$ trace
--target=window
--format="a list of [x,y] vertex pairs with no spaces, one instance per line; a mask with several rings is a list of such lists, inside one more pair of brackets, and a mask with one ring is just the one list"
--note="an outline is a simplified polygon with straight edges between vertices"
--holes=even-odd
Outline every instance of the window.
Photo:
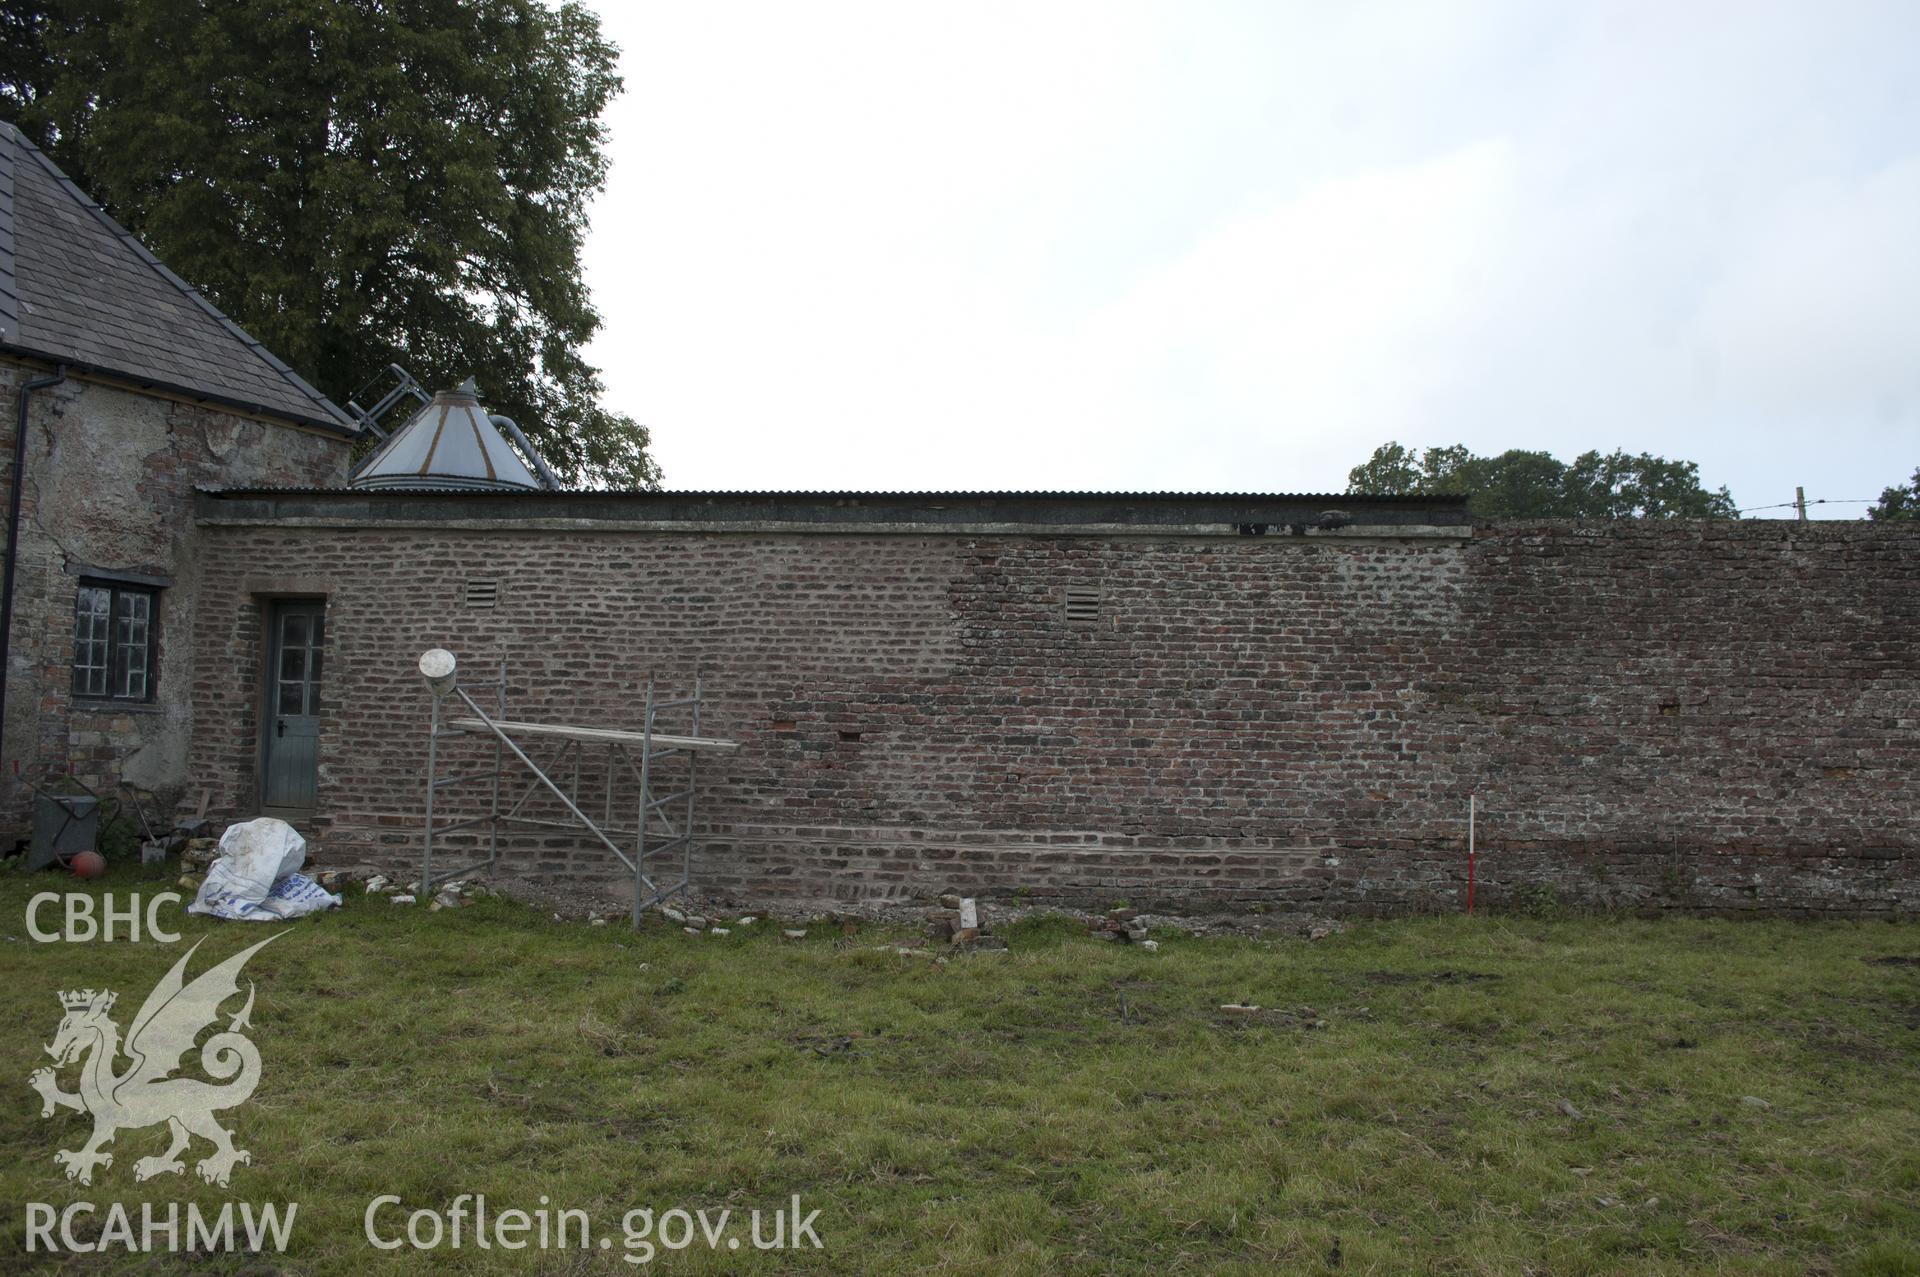
[[144,702],[152,700],[155,669],[157,590],[149,587],[107,582],[82,582],[77,592],[72,690],[78,697]]

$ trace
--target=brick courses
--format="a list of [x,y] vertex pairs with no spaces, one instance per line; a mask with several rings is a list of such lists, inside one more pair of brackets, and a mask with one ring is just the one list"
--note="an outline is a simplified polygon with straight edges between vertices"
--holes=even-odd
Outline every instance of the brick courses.
[[[674,531],[519,526],[507,517],[442,528],[374,518],[317,525],[203,519],[190,769],[224,817],[248,814],[255,794],[263,595],[293,589],[327,595],[330,635],[316,835],[329,854],[418,855],[427,700],[413,662],[427,646],[449,646],[472,675],[509,661],[515,717],[632,726],[648,670],[678,690],[700,669],[709,694],[708,729],[745,747],[707,770],[697,884],[741,896],[889,896],[950,887],[1050,900],[1200,907],[1270,904],[1366,912],[1459,907],[1468,793],[1481,794],[1482,898],[1496,905],[1544,900],[1643,908],[1914,914],[1920,888],[1920,528],[1856,523],[1569,523],[1481,528],[1465,543],[1258,536]],[[516,863],[560,874],[610,876],[613,860],[560,838],[517,837]],[[1061,603],[1069,585],[1099,590],[1098,621],[1070,625]],[[496,608],[463,606],[467,579],[498,581]]]

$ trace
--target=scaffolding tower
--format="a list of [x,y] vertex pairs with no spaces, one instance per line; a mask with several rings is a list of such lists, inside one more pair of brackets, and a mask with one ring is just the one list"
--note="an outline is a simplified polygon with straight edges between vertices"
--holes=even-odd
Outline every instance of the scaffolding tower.
[[[633,922],[637,926],[644,910],[690,887],[700,755],[736,752],[739,742],[701,736],[702,686],[697,673],[691,696],[661,700],[649,674],[639,731],[512,720],[506,715],[507,669],[503,659],[496,680],[474,685],[473,690],[492,692],[490,713],[459,680],[456,657],[440,648],[422,655],[419,666],[431,689],[421,893],[430,897],[437,883],[496,865],[502,829],[575,831],[610,851],[634,876]],[[434,866],[435,841],[481,825],[487,828],[485,857],[438,871]],[[442,742],[473,736],[489,747],[490,766],[442,777]],[[441,793],[477,783],[487,787],[485,814],[436,825]],[[582,783],[593,783],[583,764],[596,748],[605,750],[599,819],[588,815]],[[560,820],[522,813],[543,790],[558,801],[571,818]],[[661,715],[684,716],[690,724],[685,735],[659,731]],[[531,756],[538,743],[558,740],[560,748],[544,767]],[[516,798],[503,807],[509,773],[526,782]],[[616,807],[622,817],[633,802],[631,826],[616,825]],[[554,778],[571,765],[570,783],[564,786]],[[678,880],[665,880],[678,860]]]

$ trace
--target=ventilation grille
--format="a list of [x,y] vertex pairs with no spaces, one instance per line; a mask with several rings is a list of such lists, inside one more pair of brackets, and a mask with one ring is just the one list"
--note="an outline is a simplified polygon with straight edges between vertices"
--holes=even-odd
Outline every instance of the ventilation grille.
[[498,591],[498,584],[497,580],[468,580],[465,586],[464,601],[466,606],[472,608],[493,608],[497,605]]
[[1082,626],[1092,626],[1099,621],[1101,596],[1098,586],[1078,585],[1066,587],[1063,603],[1065,620],[1069,625]]

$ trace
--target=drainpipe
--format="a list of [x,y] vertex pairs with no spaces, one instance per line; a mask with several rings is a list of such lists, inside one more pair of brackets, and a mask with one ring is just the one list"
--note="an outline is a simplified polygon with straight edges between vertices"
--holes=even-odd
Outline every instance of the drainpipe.
[[514,421],[504,415],[492,414],[489,418],[490,423],[508,433],[517,444],[546,489],[558,490],[562,487],[557,478]]
[[0,783],[4,783],[4,723],[10,661],[10,645],[20,528],[21,509],[27,451],[29,401],[34,392],[62,384],[66,381],[66,365],[60,364],[54,374],[28,380],[19,387],[12,471],[9,495],[9,516],[4,577],[0,582]]

